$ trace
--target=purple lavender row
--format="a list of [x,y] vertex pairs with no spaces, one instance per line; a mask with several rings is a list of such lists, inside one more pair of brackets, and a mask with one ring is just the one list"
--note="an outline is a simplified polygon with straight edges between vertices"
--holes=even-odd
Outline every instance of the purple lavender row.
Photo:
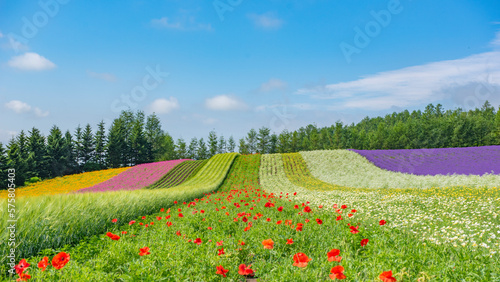
[[124,190],[135,190],[143,188],[152,184],[157,181],[169,171],[177,165],[189,159],[181,159],[179,160],[174,160],[143,164],[137,165],[106,181],[100,183],[93,186],[78,190],[76,193],[97,192]]
[[495,174],[500,174],[500,146],[484,146],[480,147],[446,148],[424,149],[373,150],[362,150],[348,149],[363,156],[378,167],[386,170],[417,175],[450,175],[454,174],[471,175],[482,175],[486,173]]

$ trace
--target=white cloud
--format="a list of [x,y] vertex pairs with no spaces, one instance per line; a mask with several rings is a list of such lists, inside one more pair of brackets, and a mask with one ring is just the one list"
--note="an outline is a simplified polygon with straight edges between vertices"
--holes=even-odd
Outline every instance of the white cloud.
[[169,99],[161,98],[157,99],[150,104],[150,111],[159,114],[166,114],[174,110],[179,108],[180,106],[177,99],[174,97],[170,97]]
[[33,114],[37,117],[46,117],[50,114],[49,113],[48,111],[44,111],[37,107],[33,107],[30,105],[26,103],[19,100],[13,100],[11,101],[6,103],[5,106],[6,108],[11,110],[15,112],[17,114],[32,113]]
[[17,100],[13,100],[5,104],[5,107],[13,111],[18,114],[25,113],[31,111],[31,106],[24,102]]
[[[468,86],[472,84],[482,85],[487,89],[492,89],[491,85],[500,86],[500,52],[487,52],[460,59],[436,62],[373,74],[357,80],[332,84],[321,87],[299,89],[296,94],[308,94],[317,99],[336,99],[334,108],[354,108],[378,110],[388,109],[394,106],[399,107],[408,107],[445,99],[454,94],[448,90]],[[488,94],[480,93],[481,97],[488,95],[490,99],[497,95],[497,92]],[[475,96],[475,92],[471,92],[469,96]]]
[[44,57],[32,52],[29,52],[22,55],[16,56],[11,59],[8,63],[9,67],[16,68],[22,70],[31,70],[38,71],[52,69],[56,67],[56,65]]
[[248,18],[253,21],[254,25],[261,28],[268,29],[276,29],[280,28],[283,24],[284,22],[270,13],[260,14],[248,14]]
[[243,102],[234,97],[231,97],[227,95],[219,95],[212,98],[209,98],[205,100],[205,107],[211,110],[221,111],[236,110],[242,110],[247,108],[247,105]]
[[287,83],[279,79],[271,78],[270,80],[260,85],[259,91],[263,92],[267,92],[275,90],[281,90],[286,89],[287,85]]
[[186,31],[191,30],[200,30],[213,31],[211,24],[197,23],[193,16],[184,16],[177,20],[172,20],[167,17],[163,17],[159,19],[152,19],[150,24],[154,27],[161,28]]
[[4,36],[2,32],[0,32],[0,38],[3,38]]
[[87,71],[87,74],[91,77],[104,80],[111,82],[112,82],[116,81],[116,77],[112,74],[108,73],[98,73],[90,71]]
[[495,38],[491,43],[491,44],[493,47],[494,48],[500,48],[500,31],[498,31],[495,36]]

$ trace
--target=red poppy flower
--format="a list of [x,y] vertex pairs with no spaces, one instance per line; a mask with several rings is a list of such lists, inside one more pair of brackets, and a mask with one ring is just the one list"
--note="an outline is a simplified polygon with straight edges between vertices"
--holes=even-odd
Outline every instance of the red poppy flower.
[[297,195],[297,192],[294,192],[293,196],[294,194],[294,196]]
[[127,231],[122,231],[121,234],[127,234]]
[[196,238],[194,241],[195,244],[201,245],[202,241],[200,238]]
[[338,215],[340,216],[337,216],[336,220],[338,220],[336,221],[342,220],[342,216]]
[[184,214],[180,213],[177,215],[182,218],[184,216],[182,215]]
[[228,271],[227,269],[224,269],[222,265],[220,265],[216,267],[217,271],[216,270],[216,274],[220,274],[224,276],[222,277],[227,277],[225,273],[229,272]]
[[30,265],[25,259],[21,259],[23,260],[20,260],[19,264],[15,265],[14,267],[17,274],[19,275],[25,271]]
[[240,245],[245,245],[245,242],[241,241],[240,240]]
[[310,212],[312,211],[310,207],[309,206],[305,206],[304,211],[305,212],[309,213]]
[[369,240],[370,239],[362,239],[361,242],[361,246],[364,246],[362,247],[366,246]]
[[140,252],[139,255],[141,256],[148,255],[150,254],[149,249],[150,251],[149,247],[145,246],[147,247],[140,248]]
[[157,217],[157,220],[161,220],[163,218],[161,217]]
[[175,201],[174,200],[174,204],[177,204],[179,202]]
[[248,230],[252,227],[248,226],[244,228],[244,232],[248,231]]
[[60,269],[64,267],[69,261],[70,259],[70,255],[64,252],[60,252],[60,253],[53,257],[52,262],[52,266],[56,269]]
[[19,277],[16,281],[27,281],[32,277],[29,274],[25,273],[21,273],[20,272]]
[[339,265],[332,268],[331,271],[332,274],[329,275],[332,280],[338,279],[341,280],[346,278],[346,276],[342,273],[344,272],[344,268],[341,266]]
[[303,227],[304,224],[302,223],[297,223],[296,231],[297,230],[298,231],[302,231]]
[[200,210],[201,214],[202,213],[206,212],[204,210]]
[[307,223],[311,222],[310,221],[310,220],[306,218],[305,221]]
[[292,237],[291,239],[287,239],[286,245],[287,244],[293,244],[294,243]]
[[168,215],[164,218],[167,219],[168,219],[172,216],[170,215]]
[[240,264],[238,273],[241,275],[246,276],[254,276],[254,272],[251,268],[251,265],[246,266],[245,264]]
[[354,209],[353,209],[352,208],[351,213],[354,213],[358,211]]
[[346,205],[342,205],[341,207],[342,209],[346,209],[348,207]]
[[339,207],[337,206],[339,205],[335,204],[334,203],[333,208],[337,209]]
[[307,254],[301,253],[296,253],[293,257],[294,262],[293,265],[299,267],[306,267],[309,261],[313,260],[306,255]]
[[282,223],[282,220],[280,220],[275,223],[278,224],[278,225]]
[[385,225],[386,223],[386,221],[384,220],[380,220],[379,225]]
[[273,249],[274,247],[274,243],[272,239],[265,239],[267,240],[263,240],[262,243],[264,247],[264,248],[269,249]]
[[170,222],[166,222],[167,227],[168,226],[171,226],[172,224],[172,222],[168,221]]
[[137,221],[133,220],[129,222],[129,225],[131,225],[135,223]]
[[298,209],[299,207],[300,206],[296,205],[295,204],[294,209]]
[[221,256],[223,254],[225,254],[224,249],[223,247],[222,249],[218,249],[218,255]]
[[45,271],[46,267],[49,265],[48,258],[49,257],[44,257],[38,264],[37,266],[43,271]]
[[316,219],[316,222],[321,225],[323,223],[321,219]]
[[350,226],[350,230],[351,228],[350,232],[354,234],[356,234],[360,232],[358,229],[359,228],[358,226],[354,227],[355,226]]
[[393,277],[392,276],[392,271],[390,270],[385,272],[384,272],[379,275],[379,278],[384,282],[393,282],[398,281]]
[[280,212],[282,212],[283,208],[282,206],[281,206],[276,209]]
[[323,205],[319,205],[318,208],[323,208]]
[[112,219],[113,224],[114,223],[118,222],[117,221],[116,217],[115,219]]
[[328,261],[333,262],[333,261],[340,262],[342,258],[343,257],[339,256],[340,252],[340,250],[336,249],[332,249],[331,251],[327,253],[328,259]]
[[143,221],[145,218],[146,220],[146,216],[142,216]]
[[164,208],[162,208],[161,207],[160,212],[164,212]]
[[242,220],[243,222],[247,222],[249,220],[245,217],[243,217]]
[[223,245],[223,241],[222,240],[218,242],[216,242],[217,247],[218,246],[222,246]]
[[180,231],[176,231],[176,235],[178,236],[182,236],[181,235]]
[[208,230],[212,230],[214,228],[210,227],[207,227]]

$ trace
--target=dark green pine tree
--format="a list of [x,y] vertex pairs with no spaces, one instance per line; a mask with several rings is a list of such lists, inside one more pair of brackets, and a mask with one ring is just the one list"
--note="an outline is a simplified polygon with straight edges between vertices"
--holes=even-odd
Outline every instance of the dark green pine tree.
[[106,152],[107,139],[104,120],[102,121],[98,124],[98,128],[96,133],[94,137],[95,151],[94,160],[92,161],[99,165],[100,170],[105,168]]
[[124,154],[124,148],[126,148],[126,144],[123,132],[124,132],[124,126],[123,122],[121,118],[116,118],[113,122],[108,133],[108,141],[107,146],[106,161],[109,167],[114,168],[121,167],[126,165],[126,160]]
[[198,150],[198,141],[196,137],[193,137],[190,142],[188,149],[188,158],[193,159],[199,159],[197,154]]
[[132,156],[131,141],[132,131],[135,119],[134,113],[130,110],[126,110],[128,111],[122,111],[119,118],[122,120],[123,127],[122,134],[125,141],[124,148],[123,146],[123,151],[124,165],[128,166],[132,165]]
[[140,164],[148,162],[149,159],[147,146],[148,148],[147,140],[144,131],[144,119],[145,117],[143,111],[137,111],[134,121],[132,125],[132,129],[130,138],[130,142],[131,156],[132,164]]
[[290,134],[287,129],[284,129],[280,134],[278,137],[277,146],[277,152],[280,153],[289,153],[290,151]]
[[75,170],[76,173],[80,173],[82,168],[83,157],[82,150],[83,132],[81,127],[82,126],[78,125],[75,131],[73,143],[74,156],[76,164]]
[[270,138],[269,145],[269,150],[270,151],[266,152],[272,154],[277,153],[278,136],[277,135],[273,133]]
[[257,152],[263,154],[268,153],[269,149],[270,135],[270,129],[265,127],[263,127],[259,129],[256,139],[257,139],[256,153]]
[[198,148],[197,153],[198,159],[207,159],[210,157],[208,152],[207,147],[203,139],[204,138],[200,138],[198,144]]
[[27,160],[28,166],[27,178],[38,177],[44,179],[49,177],[48,164],[48,157],[46,145],[45,138],[37,128],[33,127],[29,134],[28,141],[28,145],[29,155]]
[[244,138],[240,138],[242,139],[239,139],[239,153],[243,155],[249,154],[248,146],[247,145]]
[[15,170],[16,175],[14,183],[16,187],[23,186],[27,178],[27,171],[28,167],[27,160],[23,158],[18,142],[13,137],[9,143],[7,147],[7,168]]
[[81,148],[81,157],[83,169],[85,171],[92,171],[96,169],[96,167],[90,162],[94,159],[95,151],[95,147],[94,138],[91,126],[90,124],[87,124],[84,130],[82,135]]
[[61,132],[59,128],[54,125],[51,129],[48,137],[47,138],[47,142],[48,164],[49,172],[51,177],[55,177],[62,176],[68,165],[67,159],[66,144]]
[[165,160],[172,160],[176,158],[175,153],[175,144],[174,140],[171,135],[167,132],[163,135],[163,136],[161,148],[161,152],[163,152],[163,154],[160,160],[164,161]]
[[209,157],[211,157],[217,153],[218,147],[218,141],[216,133],[214,130],[210,131],[208,138],[208,145],[209,153]]
[[161,150],[164,133],[161,127],[161,123],[158,117],[154,113],[148,116],[147,119],[145,129],[145,134],[147,142],[147,146],[148,162],[158,161],[161,157],[162,153]]
[[220,154],[226,153],[227,148],[227,144],[225,139],[223,135],[222,134],[219,138],[218,144],[217,153]]
[[5,189],[7,189],[8,185],[8,180],[7,182],[8,177],[8,173],[7,158],[6,150],[1,142],[0,143],[0,190]]
[[[247,150],[248,154],[252,154],[256,152],[257,146],[257,134],[256,130],[252,128],[248,133],[245,141],[246,152]],[[240,143],[241,145],[241,142]]]
[[230,152],[235,152],[236,144],[234,139],[233,136],[230,136],[229,141],[228,139],[227,150],[225,151]]
[[177,142],[175,146],[175,151],[176,159],[184,159],[186,158],[188,154],[187,150],[187,146],[183,138],[179,138],[178,140],[177,138]]
[[66,156],[67,164],[64,171],[63,170],[63,175],[67,175],[77,173],[78,169],[77,158],[76,160],[75,149],[75,143],[72,138],[72,136],[69,130],[67,130],[65,134],[64,141],[64,151]]

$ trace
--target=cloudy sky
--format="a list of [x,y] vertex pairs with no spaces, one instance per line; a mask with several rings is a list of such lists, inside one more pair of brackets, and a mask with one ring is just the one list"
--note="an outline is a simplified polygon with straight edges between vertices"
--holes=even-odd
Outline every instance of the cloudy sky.
[[205,137],[210,130],[240,139],[250,128],[268,127],[278,133],[285,128],[293,130],[311,123],[324,127],[340,120],[346,123],[359,122],[363,117],[383,115],[404,109],[424,109],[428,103],[440,103],[447,109],[480,107],[487,99],[497,108],[500,104],[500,1],[429,0],[371,1],[272,0],[268,1],[226,0],[205,1],[183,0],[146,1],[142,0],[104,1],[51,0],[33,1],[0,1],[0,142],[7,143],[13,134],[36,127],[46,134],[54,124],[65,130],[89,123],[94,127],[101,120],[109,124],[124,109],[141,110],[159,115],[164,129],[176,138]]

